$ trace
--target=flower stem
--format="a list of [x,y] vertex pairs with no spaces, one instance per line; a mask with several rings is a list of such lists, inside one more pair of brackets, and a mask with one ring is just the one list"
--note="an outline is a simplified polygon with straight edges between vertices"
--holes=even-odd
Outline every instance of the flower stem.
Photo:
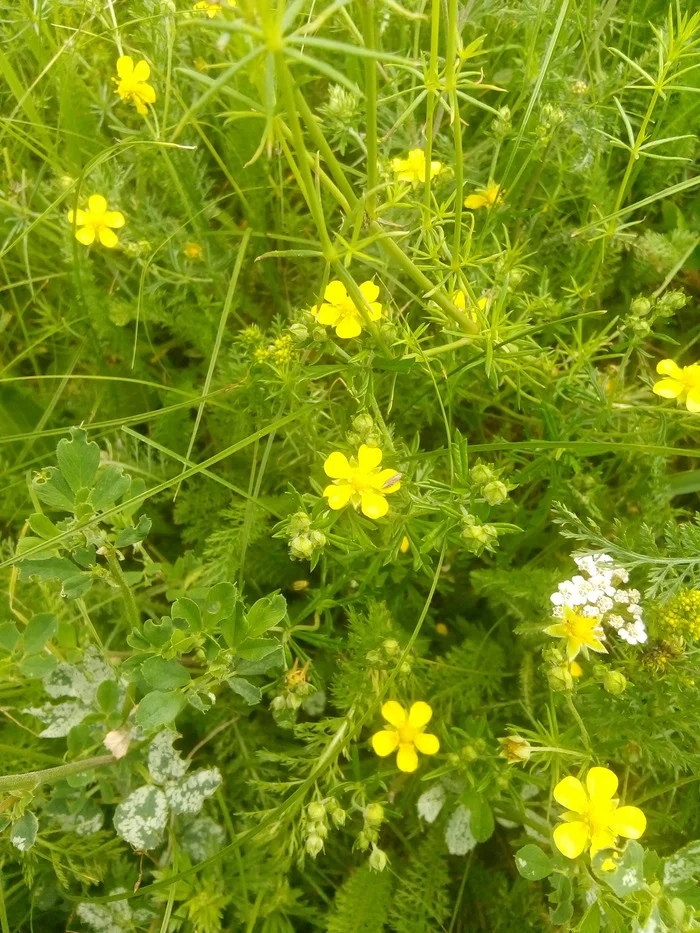
[[101,755],[47,769],[0,776],[0,793],[6,793],[18,790],[25,790],[32,789],[42,784],[55,782],[73,774],[80,773],[114,763],[117,759],[111,755]]

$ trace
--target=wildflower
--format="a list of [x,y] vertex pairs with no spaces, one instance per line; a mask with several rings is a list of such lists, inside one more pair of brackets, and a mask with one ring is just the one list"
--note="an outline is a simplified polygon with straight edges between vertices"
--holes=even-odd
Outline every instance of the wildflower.
[[[345,339],[359,336],[362,331],[363,320],[361,312],[348,294],[344,285],[337,279],[328,284],[324,292],[324,302],[319,306],[313,306],[312,312],[320,324],[334,327],[338,337]],[[364,309],[372,322],[382,318],[382,305],[376,300],[379,295],[379,289],[373,282],[368,280],[362,283],[359,287],[361,293],[369,307]]]
[[203,248],[200,244],[193,242],[188,242],[183,249],[186,257],[191,260],[201,260],[203,257]]
[[424,729],[432,717],[432,709],[427,703],[420,701],[413,704],[407,714],[404,709],[397,701],[391,700],[382,705],[382,716],[393,728],[380,731],[372,735],[372,745],[375,753],[381,757],[386,757],[398,749],[397,764],[399,770],[409,773],[415,771],[418,766],[418,757],[416,751],[429,755],[437,754],[439,747],[439,741],[436,735],[424,733]]
[[148,111],[145,104],[153,104],[157,98],[154,88],[146,82],[150,76],[150,67],[145,60],[140,60],[135,66],[133,60],[130,56],[121,56],[117,61],[117,70],[118,78],[112,78],[117,85],[116,92],[123,101],[129,101],[133,102],[139,114],[146,115]]
[[497,739],[501,746],[499,757],[505,758],[509,764],[523,763],[529,760],[531,753],[531,746],[528,740],[518,735],[510,735]]
[[[427,164],[424,151],[420,149],[414,149],[409,151],[407,159],[396,158],[392,159],[392,168],[398,181],[405,181],[414,185],[420,182],[424,183],[427,179]],[[442,170],[442,164],[438,161],[430,161],[430,179],[436,177]]]
[[681,402],[685,401],[686,409],[691,412],[700,412],[700,364],[696,363],[681,368],[673,361],[668,358],[657,363],[656,372],[666,377],[653,385],[653,392],[661,397],[670,399],[674,398]]
[[613,798],[618,786],[618,779],[610,769],[602,767],[592,767],[586,776],[586,789],[576,777],[568,776],[556,785],[553,792],[554,799],[568,810],[561,816],[566,822],[556,827],[553,837],[557,849],[568,858],[573,859],[589,848],[591,857],[601,850],[615,847],[617,835],[637,840],[646,829],[646,819],[641,809],[631,806],[618,807],[618,800]]
[[465,199],[464,204],[467,209],[474,210],[483,207],[491,208],[496,205],[503,203],[503,197],[504,189],[491,180],[485,189],[479,189]]
[[118,211],[109,211],[106,199],[101,195],[94,194],[88,198],[88,210],[70,210],[67,214],[68,221],[74,226],[76,239],[83,244],[89,246],[98,238],[101,244],[109,248],[114,248],[118,242],[118,237],[112,230],[124,227],[125,221],[124,215]]
[[223,6],[217,2],[210,2],[210,0],[199,0],[193,5],[193,10],[200,12],[204,12],[209,18],[213,18],[222,12]]
[[[469,318],[475,323],[478,323],[478,316],[476,312],[474,304],[462,289],[459,289],[452,294],[452,302],[458,309],[466,313]],[[476,308],[483,313],[486,309],[488,304],[488,297],[482,296],[476,302]]]
[[567,604],[564,608],[563,620],[544,629],[546,633],[556,637],[562,637],[567,639],[567,656],[570,661],[577,657],[582,648],[589,648],[596,652],[607,653],[607,649],[600,640],[605,638],[599,616],[583,615]]
[[401,474],[392,469],[379,470],[382,459],[382,450],[362,444],[359,449],[357,460],[353,459],[349,461],[341,452],[333,452],[324,462],[324,472],[335,482],[324,489],[323,494],[328,500],[330,508],[334,510],[342,509],[349,501],[368,518],[377,519],[385,515],[389,508],[386,496],[399,491]]

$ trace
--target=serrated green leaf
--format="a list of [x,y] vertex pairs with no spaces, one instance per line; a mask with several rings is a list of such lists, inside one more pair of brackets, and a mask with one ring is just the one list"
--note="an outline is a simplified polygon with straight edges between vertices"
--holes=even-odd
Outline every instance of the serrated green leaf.
[[0,648],[11,653],[19,642],[21,635],[14,622],[5,622],[0,625]]
[[121,530],[118,534],[115,541],[115,547],[120,548],[131,546],[143,540],[148,534],[152,525],[151,519],[142,514],[136,526],[129,526]]
[[143,632],[143,636],[148,643],[155,647],[161,647],[169,641],[172,635],[173,629],[171,621],[168,617],[163,617],[159,620],[148,620],[144,623]]
[[71,489],[57,468],[51,466],[35,476],[32,481],[32,487],[40,500],[46,504],[65,511],[72,512],[74,505],[74,497]]
[[171,615],[172,619],[180,619],[184,620],[191,631],[200,631],[202,627],[202,616],[201,611],[197,603],[194,600],[184,597],[175,601],[172,606]]
[[131,484],[131,478],[123,472],[122,468],[114,464],[110,464],[100,472],[91,495],[92,504],[96,510],[103,510],[112,505],[128,491]]

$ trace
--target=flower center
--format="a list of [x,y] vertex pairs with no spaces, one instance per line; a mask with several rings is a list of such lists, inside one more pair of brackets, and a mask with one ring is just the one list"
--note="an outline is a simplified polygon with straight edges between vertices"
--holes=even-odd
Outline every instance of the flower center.
[[401,744],[412,744],[417,733],[417,730],[409,725],[404,725],[398,729],[399,740]]
[[696,364],[692,364],[682,369],[682,383],[690,390],[695,389],[700,387],[700,365]]
[[576,639],[583,639],[591,635],[599,620],[597,616],[593,617],[584,616],[574,611],[569,611],[565,620],[564,624],[569,635]]

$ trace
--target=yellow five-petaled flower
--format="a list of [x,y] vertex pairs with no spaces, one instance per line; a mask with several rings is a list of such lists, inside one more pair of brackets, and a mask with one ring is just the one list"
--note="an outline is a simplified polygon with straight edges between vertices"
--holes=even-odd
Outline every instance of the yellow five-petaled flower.
[[379,470],[382,459],[382,450],[362,444],[359,449],[358,457],[350,460],[341,452],[334,452],[325,460],[324,467],[325,474],[333,479],[334,483],[327,486],[323,491],[331,509],[337,510],[341,509],[350,502],[368,518],[377,519],[384,516],[388,511],[389,507],[386,496],[399,490],[401,474],[393,469]]
[[567,642],[567,656],[570,661],[577,657],[583,647],[601,653],[608,653],[602,641],[605,637],[600,621],[600,616],[586,616],[566,604],[563,608],[563,619],[543,630],[552,636],[565,638]]
[[[392,168],[398,181],[405,181],[412,184],[423,183],[427,180],[427,164],[425,153],[422,149],[410,150],[406,159],[396,158],[392,159]],[[442,170],[442,163],[432,160],[430,164],[430,179],[436,177]]]
[[484,313],[488,305],[488,298],[485,296],[480,297],[476,302],[476,308],[467,294],[461,289],[459,289],[452,294],[452,302],[458,309],[466,313],[469,318],[475,323],[479,321],[476,309]]
[[138,113],[145,116],[148,111],[147,104],[153,104],[156,99],[156,93],[153,87],[147,83],[150,73],[150,67],[145,60],[141,60],[135,64],[131,56],[121,56],[117,61],[117,71],[118,77],[113,79],[117,85],[116,92],[123,101],[132,101]]
[[465,199],[464,206],[468,209],[472,210],[484,207],[490,208],[503,202],[503,197],[504,189],[491,180],[485,189],[479,189]]
[[125,222],[124,215],[118,211],[110,211],[106,200],[102,195],[94,194],[88,198],[88,210],[69,210],[67,214],[68,220],[75,228],[76,239],[83,244],[89,246],[97,239],[104,247],[113,248],[118,244],[118,237],[113,231],[124,226]]
[[[312,311],[319,323],[328,326],[333,326],[338,337],[345,339],[359,336],[362,331],[362,315],[352,298],[348,294],[344,285],[338,279],[329,283],[324,292],[324,302],[319,306],[313,306]],[[359,289],[366,303],[364,310],[369,320],[376,321],[382,317],[382,305],[377,300],[379,293],[379,289],[376,284],[368,280],[359,285]]]
[[194,11],[203,12],[210,18],[213,18],[220,14],[223,8],[222,5],[214,0],[198,0],[193,7]]
[[561,817],[566,821],[555,828],[553,838],[557,848],[566,858],[575,859],[588,848],[592,857],[600,850],[615,847],[618,835],[636,840],[642,835],[646,827],[646,818],[639,808],[632,806],[618,807],[618,800],[614,798],[618,785],[618,779],[610,769],[602,767],[592,767],[587,774],[585,788],[578,778],[571,776],[566,777],[557,784],[553,792],[554,799],[568,810]]
[[673,361],[668,358],[659,362],[656,367],[657,373],[666,377],[653,385],[653,392],[661,397],[670,399],[674,398],[681,402],[685,401],[687,410],[693,412],[700,412],[700,364],[696,363],[681,368]]
[[413,704],[408,712],[396,701],[392,700],[383,704],[381,712],[384,719],[390,724],[390,728],[375,733],[372,737],[372,746],[378,756],[386,757],[398,749],[397,766],[403,772],[414,772],[418,766],[418,758],[417,751],[427,755],[437,754],[440,744],[437,736],[423,732],[432,716],[432,709],[427,703],[420,701]]

